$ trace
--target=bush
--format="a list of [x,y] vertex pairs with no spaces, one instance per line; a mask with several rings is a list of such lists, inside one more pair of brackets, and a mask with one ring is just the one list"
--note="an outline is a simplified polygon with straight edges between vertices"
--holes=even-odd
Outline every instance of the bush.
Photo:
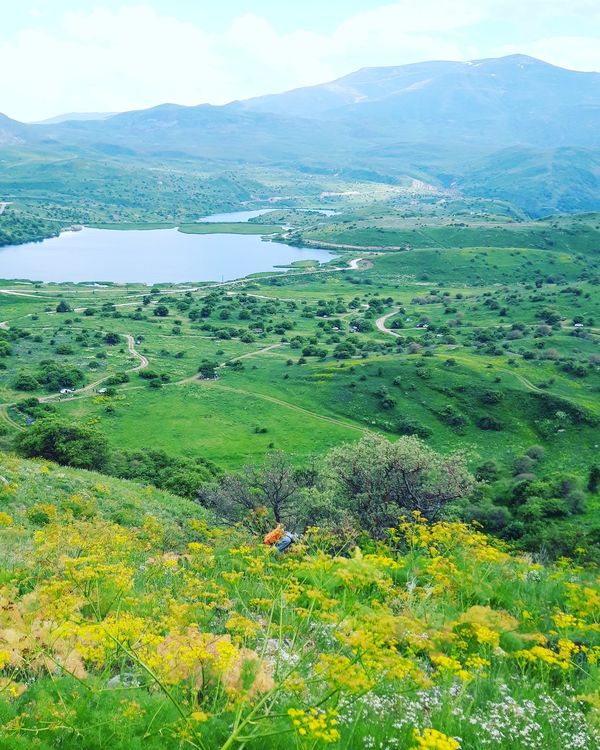
[[432,432],[427,426],[419,424],[419,423],[407,417],[401,417],[396,424],[395,431],[401,435],[415,435],[421,439],[425,439],[431,436]]
[[128,373],[124,372],[118,372],[107,378],[104,382],[106,386],[114,386],[122,384],[129,382],[129,377]]
[[517,476],[518,475],[527,473],[531,472],[532,468],[534,467],[534,463],[533,459],[528,456],[522,456],[514,459],[513,464],[513,475]]
[[540,461],[544,458],[545,450],[542,446],[538,445],[533,445],[526,451],[526,455],[530,458],[536,461]]
[[62,355],[73,355],[74,351],[73,347],[67,343],[62,343],[57,346],[55,350],[57,354]]
[[498,479],[500,471],[498,466],[495,461],[489,460],[477,467],[475,475],[477,480],[490,483],[494,482]]
[[48,392],[57,391],[63,388],[76,388],[84,382],[85,378],[84,374],[80,369],[70,365],[62,364],[52,360],[45,360],[40,363],[40,368],[37,377],[38,381],[45,386]]
[[123,478],[144,482],[169,491],[181,496],[191,498],[197,497],[200,487],[207,482],[214,480],[220,473],[216,465],[205,459],[198,457],[174,457],[161,450],[135,450],[114,452],[107,471],[112,475]]
[[476,423],[479,428],[483,430],[500,431],[503,429],[500,421],[494,417],[490,416],[482,416],[477,419]]
[[504,395],[501,391],[491,390],[487,390],[482,393],[481,398],[481,403],[488,405],[495,405],[500,403],[503,399]]
[[108,441],[103,435],[92,427],[80,426],[51,417],[37,421],[34,425],[17,437],[15,444],[18,452],[27,457],[41,457],[65,465],[86,469],[103,470],[108,463],[109,453]]
[[36,378],[32,375],[28,373],[20,372],[13,383],[13,387],[17,390],[22,391],[33,391],[39,388],[40,384]]
[[462,428],[467,424],[467,419],[451,405],[447,405],[439,414],[440,420],[452,428],[460,430]]
[[539,520],[546,518],[564,518],[570,515],[570,510],[567,502],[561,498],[542,498],[533,496],[529,498],[524,504],[519,507],[517,514],[518,518],[529,522]]
[[437,453],[416,437],[403,437],[393,444],[379,436],[369,435],[357,443],[344,445],[334,449],[327,456],[327,471],[332,490],[340,505],[359,526],[377,537],[382,535],[388,527],[392,526],[403,512],[417,511],[428,518],[435,518],[449,501],[469,496],[475,482],[467,469],[465,457],[461,454],[442,455]]

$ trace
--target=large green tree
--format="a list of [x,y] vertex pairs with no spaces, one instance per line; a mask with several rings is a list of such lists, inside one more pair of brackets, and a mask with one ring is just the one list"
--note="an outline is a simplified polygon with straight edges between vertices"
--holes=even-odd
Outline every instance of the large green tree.
[[469,495],[474,486],[474,480],[467,468],[465,455],[461,453],[441,455],[414,436],[405,436],[393,443],[380,436],[369,435],[356,443],[346,444],[330,451],[326,460],[327,479],[340,506],[365,529],[377,536],[387,528],[396,524],[403,513],[418,511],[428,519],[436,518],[447,503]]
[[98,470],[104,469],[108,463],[109,457],[109,446],[106,437],[93,428],[74,424],[55,418],[40,419],[25,432],[21,433],[16,440],[16,449],[23,455],[27,457],[41,457],[61,464],[85,469]]

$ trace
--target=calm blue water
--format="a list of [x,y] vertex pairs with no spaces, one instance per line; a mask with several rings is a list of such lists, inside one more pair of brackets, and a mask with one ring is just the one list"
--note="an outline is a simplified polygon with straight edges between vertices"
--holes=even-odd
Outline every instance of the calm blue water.
[[216,214],[203,217],[197,220],[201,223],[211,223],[248,222],[250,219],[255,218],[274,210],[272,207],[268,209],[263,209],[229,213]]
[[[278,210],[275,205],[271,208],[261,209],[248,211],[229,213],[216,214],[203,217],[197,220],[199,223],[238,222],[247,222],[251,219],[261,216],[272,211]],[[279,210],[289,210],[308,213],[315,213],[327,216],[333,216],[338,213],[336,210],[316,208],[296,208],[288,209],[284,207],[279,207]]]
[[67,232],[39,243],[29,243],[0,249],[0,279],[25,279],[48,282],[74,282],[169,283],[232,280],[252,273],[271,271],[276,267],[307,259],[328,262],[334,255],[326,250],[296,248],[278,243],[262,241],[261,236],[226,234],[197,235],[180,233],[175,229],[137,231],[85,229],[78,232]]

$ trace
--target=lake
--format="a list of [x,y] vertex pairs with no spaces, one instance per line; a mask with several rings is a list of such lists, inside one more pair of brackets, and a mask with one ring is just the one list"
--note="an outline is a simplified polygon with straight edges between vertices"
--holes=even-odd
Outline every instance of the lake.
[[214,223],[247,222],[251,219],[261,216],[274,210],[273,208],[268,208],[266,209],[262,209],[229,213],[215,214],[199,218],[197,222],[204,223]]
[[[0,279],[25,279],[48,282],[61,282],[170,283],[231,280],[254,273],[271,271],[297,261],[316,260],[323,263],[331,260],[335,255],[326,250],[299,248],[262,240],[260,236],[235,234],[185,234],[173,229],[123,231],[86,228],[78,232],[66,232],[57,237],[38,242],[0,248]],[[205,217],[203,221],[223,221],[222,216],[228,216],[227,221],[246,221],[250,212]]]

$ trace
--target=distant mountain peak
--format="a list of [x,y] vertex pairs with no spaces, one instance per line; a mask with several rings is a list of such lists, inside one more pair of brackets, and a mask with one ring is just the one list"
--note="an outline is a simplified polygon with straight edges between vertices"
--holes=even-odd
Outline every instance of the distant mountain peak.
[[89,121],[104,120],[116,114],[115,112],[103,113],[94,112],[80,113],[75,112],[62,114],[49,118],[31,123],[31,124],[44,125],[52,125],[72,121]]

